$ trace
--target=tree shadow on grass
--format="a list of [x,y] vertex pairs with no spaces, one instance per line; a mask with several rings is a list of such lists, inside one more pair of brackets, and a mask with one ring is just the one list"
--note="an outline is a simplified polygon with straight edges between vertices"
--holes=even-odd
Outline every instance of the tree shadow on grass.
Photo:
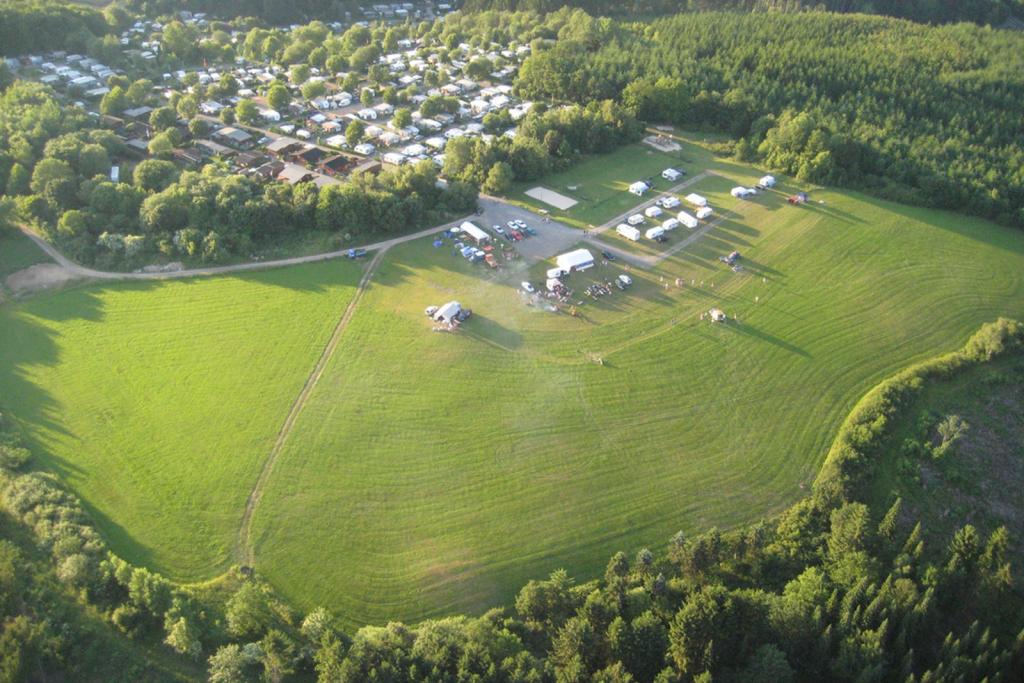
[[152,548],[142,543],[125,529],[102,511],[85,500],[80,498],[81,504],[113,552],[137,566],[144,566],[160,571],[156,564]]
[[31,432],[43,429],[70,437],[61,420],[62,408],[52,394],[32,380],[32,367],[54,367],[60,363],[59,331],[52,329],[40,321],[56,321],[85,320],[98,323],[103,320],[102,302],[94,289],[72,289],[0,309],[0,405],[7,409]]

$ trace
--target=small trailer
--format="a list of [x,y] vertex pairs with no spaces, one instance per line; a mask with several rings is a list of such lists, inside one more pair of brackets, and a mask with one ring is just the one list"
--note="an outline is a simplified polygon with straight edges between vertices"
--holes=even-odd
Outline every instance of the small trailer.
[[617,226],[616,231],[618,234],[632,241],[639,241],[641,234],[638,229],[624,223]]
[[652,227],[645,232],[645,237],[648,239],[661,242],[667,239],[665,235],[666,231],[663,227],[657,226],[659,227]]
[[695,217],[684,211],[680,211],[677,215],[678,221],[689,229],[695,229],[698,225],[698,221]]

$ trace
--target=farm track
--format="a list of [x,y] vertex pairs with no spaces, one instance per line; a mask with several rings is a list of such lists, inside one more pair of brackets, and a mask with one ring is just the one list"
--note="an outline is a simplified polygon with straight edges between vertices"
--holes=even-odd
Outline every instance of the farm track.
[[263,465],[259,476],[247,500],[235,542],[233,555],[239,563],[249,566],[254,564],[254,550],[251,537],[252,519],[277,459],[295,423],[320,379],[355,311],[361,298],[390,245],[379,249],[367,267],[351,300],[338,321],[327,344],[301,390],[292,405],[278,433],[273,446]]

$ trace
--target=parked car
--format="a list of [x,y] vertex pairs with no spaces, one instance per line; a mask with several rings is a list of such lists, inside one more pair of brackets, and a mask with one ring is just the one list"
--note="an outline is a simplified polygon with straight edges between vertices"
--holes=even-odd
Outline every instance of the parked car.
[[616,257],[610,252],[606,250],[605,250],[601,252],[601,254],[603,258],[609,261],[615,261]]
[[633,280],[628,275],[624,274],[620,274],[617,279],[619,283],[620,282],[625,286],[629,286],[633,284]]
[[529,226],[527,226],[524,228],[527,233],[532,236],[536,236],[537,234],[536,230]]
[[496,234],[500,235],[504,235],[504,230],[502,226],[497,224],[496,224],[492,226],[492,228]]
[[530,293],[534,293],[536,290],[534,286],[530,283],[526,281],[521,282],[521,287],[525,292]]

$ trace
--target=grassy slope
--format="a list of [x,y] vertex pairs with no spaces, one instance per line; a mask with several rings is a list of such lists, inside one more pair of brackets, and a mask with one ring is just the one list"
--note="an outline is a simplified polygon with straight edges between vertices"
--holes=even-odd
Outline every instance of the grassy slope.
[[0,283],[10,274],[36,264],[48,261],[48,257],[28,238],[19,232],[0,227]]
[[[1024,316],[1024,235],[977,220],[893,205],[848,192],[816,192],[825,203],[795,209],[784,202],[793,185],[749,203],[728,197],[728,183],[708,178],[707,193],[728,219],[699,242],[640,279],[631,293],[584,306],[584,321],[523,307],[511,287],[523,273],[506,273],[507,285],[422,241],[390,252],[291,437],[254,521],[258,567],[302,607],[325,602],[350,623],[420,618],[507,602],[524,581],[563,566],[583,578],[597,575],[613,551],[663,543],[675,530],[737,525],[780,510],[804,494],[840,421],[868,387],[909,363],[958,346],[983,322],[1001,315]],[[421,309],[456,297],[479,314],[458,337],[432,333]],[[715,326],[697,320],[712,304],[740,317],[743,323]],[[739,275],[722,268],[715,258],[735,247],[743,251],[747,270]],[[716,169],[750,185],[758,175],[755,170],[717,161]],[[663,290],[662,277],[705,280],[704,289]],[[604,367],[587,360],[588,353],[605,358]]]
[[353,293],[360,269],[349,262],[333,262],[251,275],[158,284],[120,284],[76,289],[0,309],[0,397],[25,428],[47,467],[57,470],[82,496],[114,549],[128,559],[156,568],[182,580],[212,576],[229,563],[228,555],[248,494],[292,400],[298,392],[332,328]]

